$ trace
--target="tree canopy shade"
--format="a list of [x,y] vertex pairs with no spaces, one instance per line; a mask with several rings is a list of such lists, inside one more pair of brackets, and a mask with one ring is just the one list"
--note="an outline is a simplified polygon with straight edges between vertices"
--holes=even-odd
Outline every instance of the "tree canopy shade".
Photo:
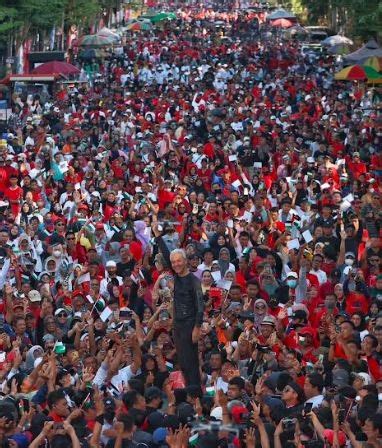
[[103,10],[110,10],[110,8],[117,7],[120,2],[119,0],[0,0],[0,40],[5,41],[9,40],[9,36],[12,34],[17,42],[21,43],[30,36],[39,33],[49,33],[54,25],[59,26],[63,24],[68,27],[74,24],[83,27],[91,24],[96,16],[100,14]]
[[372,37],[378,39],[382,39],[382,2],[378,1],[352,0],[290,0],[282,2],[285,6],[290,7],[296,12],[301,13],[302,11],[306,12],[308,23],[313,24],[320,22],[330,23],[333,12],[337,18],[337,23],[331,25],[336,29],[341,26],[351,37],[358,37],[366,40]]

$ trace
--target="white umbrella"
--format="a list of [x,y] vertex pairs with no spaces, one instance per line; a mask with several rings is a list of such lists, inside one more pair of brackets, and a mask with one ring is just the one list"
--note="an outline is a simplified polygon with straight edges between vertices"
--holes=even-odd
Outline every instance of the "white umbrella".
[[353,45],[353,41],[350,39],[344,36],[338,35],[333,35],[335,36],[330,36],[321,41],[321,45],[327,46],[329,47],[337,45]]
[[119,35],[108,28],[107,27],[103,27],[103,28],[99,30],[97,34],[98,36],[110,38],[116,41],[120,40],[120,36]]
[[293,14],[293,13],[281,8],[268,15],[267,16],[267,20],[286,19],[293,19],[297,17]]

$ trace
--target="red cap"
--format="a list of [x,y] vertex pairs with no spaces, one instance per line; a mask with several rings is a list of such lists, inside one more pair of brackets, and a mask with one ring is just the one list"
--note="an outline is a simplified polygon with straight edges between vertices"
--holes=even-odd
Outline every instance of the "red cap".
[[233,423],[239,424],[242,420],[243,415],[249,414],[248,413],[248,409],[244,406],[234,406],[231,411],[233,421],[235,422]]
[[75,296],[80,296],[84,298],[85,298],[85,295],[83,291],[78,289],[76,291],[75,289],[72,293],[72,298],[77,297]]

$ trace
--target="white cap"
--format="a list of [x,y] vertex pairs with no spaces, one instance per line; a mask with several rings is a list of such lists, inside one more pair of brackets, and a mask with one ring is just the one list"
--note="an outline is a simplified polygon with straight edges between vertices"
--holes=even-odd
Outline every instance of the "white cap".
[[31,302],[40,302],[41,300],[41,296],[38,290],[32,290],[28,293],[28,297]]
[[296,272],[292,271],[291,271],[287,273],[287,278],[293,278],[298,279],[298,274]]
[[217,421],[218,420],[222,421],[223,411],[221,406],[219,406],[212,409],[212,411],[210,413],[210,417],[214,417]]
[[359,377],[360,378],[362,379],[364,385],[368,385],[371,384],[371,379],[370,375],[364,372],[360,372],[355,374],[355,378]]
[[117,265],[115,261],[111,260],[109,260],[106,264],[106,268],[113,267],[117,267]]
[[63,308],[59,308],[55,311],[54,315],[57,316],[62,312],[66,312],[67,314],[67,311]]

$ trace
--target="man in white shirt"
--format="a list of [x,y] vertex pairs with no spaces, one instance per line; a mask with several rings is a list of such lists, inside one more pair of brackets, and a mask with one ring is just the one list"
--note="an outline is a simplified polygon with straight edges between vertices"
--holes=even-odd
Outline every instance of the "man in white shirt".
[[309,273],[315,275],[317,278],[320,285],[327,282],[327,277],[326,273],[322,270],[320,268],[324,260],[323,256],[320,254],[315,254],[312,261],[312,268]]
[[110,382],[116,391],[121,390],[125,386],[132,377],[140,373],[141,361],[141,352],[138,340],[137,340],[136,336],[130,336],[130,339],[126,338],[126,341],[123,346],[119,346],[117,350],[112,354],[109,352],[99,368],[93,380],[93,384],[101,387],[105,382],[109,374],[109,371],[114,372],[118,372],[111,378]]
[[111,260],[109,260],[106,264],[106,269],[105,278],[101,280],[100,287],[100,294],[105,297],[108,297],[109,295],[107,288],[107,287],[110,282],[111,278],[116,278],[118,281],[119,286],[122,285],[123,281],[122,277],[118,276],[117,275],[117,265],[115,261]]
[[324,381],[322,375],[318,373],[311,373],[306,376],[304,384],[304,392],[307,399],[305,403],[312,403],[312,409],[317,408],[321,405],[324,398],[322,394],[324,386]]

